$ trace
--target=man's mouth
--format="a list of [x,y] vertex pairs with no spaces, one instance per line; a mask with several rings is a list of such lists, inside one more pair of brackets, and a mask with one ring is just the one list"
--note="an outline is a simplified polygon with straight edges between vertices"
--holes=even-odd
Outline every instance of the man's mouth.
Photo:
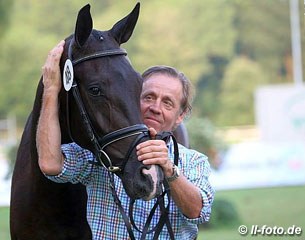
[[150,121],[154,121],[155,122],[160,123],[160,121],[156,119],[151,117],[147,117],[146,120]]

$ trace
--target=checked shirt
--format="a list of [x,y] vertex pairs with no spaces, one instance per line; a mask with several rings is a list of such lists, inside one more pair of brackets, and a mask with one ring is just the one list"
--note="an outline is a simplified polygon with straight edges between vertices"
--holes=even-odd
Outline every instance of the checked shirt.
[[[83,183],[86,187],[88,196],[87,209],[87,219],[92,231],[94,240],[105,240],[128,239],[129,236],[122,218],[116,204],[114,203],[110,188],[108,173],[103,167],[94,165],[90,163],[94,158],[94,155],[89,151],[82,148],[75,143],[62,145],[62,150],[65,157],[64,165],[61,173],[56,176],[46,176],[51,180],[60,183],[70,182],[73,183]],[[198,233],[198,229],[197,225],[209,220],[214,196],[214,191],[208,180],[210,173],[210,166],[206,156],[194,150],[188,149],[179,144],[179,169],[188,179],[200,189],[203,201],[203,206],[200,217],[195,219],[189,219],[182,214],[173,201],[171,201],[169,219],[172,225],[173,230],[176,239],[195,239]],[[155,199],[149,201],[137,200],[134,206],[134,220],[139,229],[143,229],[146,220],[155,202]],[[115,185],[117,193],[121,201],[125,211],[128,215],[129,199],[126,193],[119,178],[115,175]],[[151,228],[156,225],[160,216],[160,211],[157,209],[151,223]],[[170,239],[165,225],[159,237],[162,240]],[[174,158],[173,151],[173,145],[169,144],[169,156],[172,162]],[[136,239],[140,239],[141,233],[134,229],[133,230]],[[146,239],[153,239],[153,233],[147,235]]]

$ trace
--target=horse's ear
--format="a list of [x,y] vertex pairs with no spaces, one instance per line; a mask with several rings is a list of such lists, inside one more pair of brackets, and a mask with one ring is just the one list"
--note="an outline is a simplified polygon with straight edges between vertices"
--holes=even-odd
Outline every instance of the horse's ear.
[[91,33],[93,25],[92,20],[92,18],[90,12],[90,4],[87,4],[79,11],[76,23],[75,30],[75,41],[79,47],[82,47],[84,45]]
[[125,17],[115,24],[110,31],[112,35],[119,44],[120,44],[124,43],[128,41],[132,34],[138,19],[140,8],[140,3],[138,2],[130,14]]

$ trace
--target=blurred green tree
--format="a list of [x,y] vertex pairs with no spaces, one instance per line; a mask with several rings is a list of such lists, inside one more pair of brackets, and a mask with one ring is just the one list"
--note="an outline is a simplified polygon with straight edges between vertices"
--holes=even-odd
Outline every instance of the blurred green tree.
[[12,0],[0,0],[0,40],[3,35],[4,35],[6,31],[9,27],[10,23],[10,14],[14,1]]
[[238,57],[232,61],[228,66],[225,72],[222,85],[219,94],[219,102],[221,111],[218,111],[216,117],[216,124],[221,126],[236,125],[245,125],[254,124],[254,90],[259,86],[267,81],[266,76],[262,70],[259,64],[245,57]]
[[210,120],[206,118],[202,119],[203,118],[192,117],[186,121],[186,125],[188,132],[190,140],[190,144],[191,148],[195,149],[200,152],[204,153],[209,159],[211,166],[216,170],[220,165],[222,160],[221,157],[225,152],[227,148],[227,144],[222,140],[221,136],[219,136],[216,128]]
[[292,81],[291,62],[291,41],[290,22],[289,1],[273,1],[258,0],[254,1],[236,1],[236,16],[235,25],[238,33],[238,37],[235,46],[237,55],[247,56],[251,59],[258,62],[264,70],[266,75],[268,76],[268,83],[276,83],[286,81]]
[[218,56],[214,55],[209,57],[209,61],[212,67],[211,71],[201,76],[197,84],[197,96],[193,104],[196,106],[196,115],[201,117],[208,118],[214,121],[218,112],[222,110],[219,99],[219,94],[221,90],[224,72],[226,68],[229,61],[228,59],[222,56]]
[[[210,55],[209,61],[211,66],[210,71],[202,73],[196,85],[197,94],[197,98],[194,104],[195,114],[201,117],[207,117],[217,125],[254,124],[253,107],[249,105],[253,103],[252,96],[258,84],[271,84],[287,82],[292,82],[292,64],[290,32],[289,0],[277,1],[267,1],[263,0],[251,1],[234,0],[229,2],[234,6],[234,17],[231,28],[235,30],[234,54],[230,57],[222,54],[214,55]],[[248,102],[247,107],[240,105],[240,102],[235,100],[237,91],[228,91],[228,86],[223,86],[229,84],[224,82],[224,74],[237,58],[243,58],[248,59],[257,64],[260,72],[261,80],[256,79],[252,84],[253,77],[248,79],[248,85],[244,84],[235,86],[239,93],[244,92],[250,96],[245,102]],[[224,121],[224,117],[229,117],[233,107],[235,110],[235,118],[228,118]],[[227,89],[223,94],[222,89]],[[304,43],[304,33],[302,39]],[[236,118],[240,118],[239,122]],[[302,12],[302,7],[299,11]],[[226,96],[229,99],[225,100]],[[304,54],[305,49],[302,50]]]
[[135,64],[137,69],[141,71],[152,65],[161,64],[172,65],[184,72],[191,80],[196,85],[200,76],[205,73],[208,74],[213,67],[209,60],[210,56],[221,56],[227,59],[233,56],[234,52],[234,45],[236,38],[236,32],[233,27],[234,19],[234,5],[230,1],[222,0],[217,1],[209,0],[196,0],[191,3],[187,0],[167,1],[154,1],[143,4],[139,24],[136,29],[133,39],[128,45],[131,49],[136,51],[132,53],[132,59]]

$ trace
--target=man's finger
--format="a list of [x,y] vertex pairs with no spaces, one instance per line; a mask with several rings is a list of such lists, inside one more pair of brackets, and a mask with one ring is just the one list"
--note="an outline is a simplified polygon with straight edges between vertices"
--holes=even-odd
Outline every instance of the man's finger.
[[151,138],[151,139],[155,139],[157,134],[157,131],[153,128],[149,128],[149,130],[148,128],[149,134]]

